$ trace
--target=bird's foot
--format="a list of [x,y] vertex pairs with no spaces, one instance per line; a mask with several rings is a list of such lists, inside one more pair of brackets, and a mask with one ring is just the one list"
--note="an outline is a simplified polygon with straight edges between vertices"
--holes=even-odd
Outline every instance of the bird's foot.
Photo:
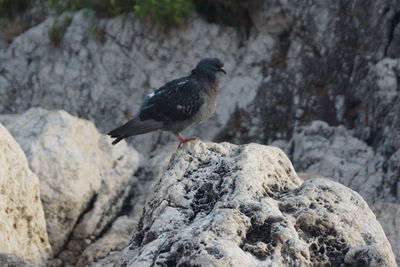
[[182,136],[183,135],[178,134],[175,136],[177,136],[180,142],[178,146],[178,150],[184,143],[191,141],[197,140],[197,138],[193,137],[191,138],[187,138],[187,139]]

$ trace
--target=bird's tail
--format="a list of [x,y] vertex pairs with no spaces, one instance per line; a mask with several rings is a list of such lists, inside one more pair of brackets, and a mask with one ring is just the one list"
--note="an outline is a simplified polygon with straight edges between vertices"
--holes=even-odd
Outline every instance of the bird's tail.
[[130,136],[134,135],[138,135],[161,129],[163,125],[163,123],[158,121],[152,120],[141,121],[139,117],[136,117],[123,125],[113,130],[108,133],[112,138],[117,138],[111,143],[114,145],[121,141],[123,139]]

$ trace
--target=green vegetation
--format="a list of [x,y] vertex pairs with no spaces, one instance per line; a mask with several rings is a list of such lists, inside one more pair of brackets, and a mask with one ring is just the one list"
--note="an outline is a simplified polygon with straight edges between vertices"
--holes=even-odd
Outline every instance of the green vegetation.
[[22,13],[31,7],[31,1],[29,0],[0,0],[0,18],[4,19],[5,18],[11,18],[16,16]]
[[184,23],[187,17],[193,13],[194,7],[192,0],[69,0],[62,2],[54,0],[49,2],[49,6],[58,13],[60,13],[66,10],[77,10],[87,8],[94,10],[97,16],[102,17],[111,17],[122,13],[135,11],[142,20],[149,20],[159,26],[163,27],[176,26]]
[[31,0],[0,0],[0,28],[2,32],[6,42],[10,42],[17,36],[28,29],[30,25],[26,21],[22,20],[20,15],[22,14],[31,7]]
[[139,18],[153,22],[158,26],[164,27],[175,26],[182,24],[187,20],[185,19],[194,12],[194,5],[192,0],[66,0],[68,1],[48,0],[48,6],[58,14],[60,14],[65,11],[72,11],[86,8],[94,10],[98,17],[111,17],[123,13],[133,11],[138,14]]
[[134,12],[142,19],[148,19],[157,25],[163,27],[177,26],[183,24],[186,20],[194,11],[194,5],[192,1],[186,0],[137,0],[134,6]]
[[[59,15],[66,11],[74,11],[82,9],[88,9],[93,10],[98,17],[111,17],[122,13],[131,12],[135,12],[140,19],[151,22],[164,29],[174,26],[178,26],[184,24],[191,15],[196,12],[206,17],[208,21],[234,26],[244,24],[241,22],[247,23],[245,17],[248,16],[248,10],[254,6],[253,2],[263,2],[260,0],[63,0],[47,0],[47,5],[54,13]],[[0,0],[0,23],[5,17],[12,21],[17,16],[32,8],[32,0]],[[55,32],[60,31],[57,28]]]
[[47,2],[49,7],[59,14],[65,11],[73,11],[83,9],[85,8],[94,10],[97,16],[102,17],[111,17],[122,13],[131,11],[134,4],[134,0],[71,0],[63,1],[55,0],[51,0]]
[[[62,14],[67,11],[74,11],[85,9],[88,15],[93,12],[97,17],[112,17],[124,13],[134,12],[138,18],[152,24],[165,31],[173,27],[177,27],[185,24],[190,16],[196,12],[203,17],[209,22],[227,25],[236,28],[243,38],[248,37],[253,24],[250,14],[258,10],[263,1],[261,0],[45,0],[45,3],[48,8],[37,8],[33,9],[33,0],[0,0],[0,28],[3,37],[7,42],[11,42],[14,38],[33,26],[44,20],[50,14],[56,17],[55,22],[49,28],[49,37],[54,47],[59,47],[64,38],[64,35],[71,21],[72,14]],[[88,31],[88,35],[93,38],[101,44],[106,41],[106,32],[95,23]]]
[[64,37],[66,30],[70,24],[71,22],[71,18],[69,17],[65,17],[60,21],[56,20],[53,25],[49,28],[49,37],[52,43],[55,47],[58,47],[61,43]]
[[103,44],[106,42],[106,32],[97,24],[93,24],[92,27],[90,27],[87,33],[88,33],[88,37],[91,37],[95,39],[98,43]]

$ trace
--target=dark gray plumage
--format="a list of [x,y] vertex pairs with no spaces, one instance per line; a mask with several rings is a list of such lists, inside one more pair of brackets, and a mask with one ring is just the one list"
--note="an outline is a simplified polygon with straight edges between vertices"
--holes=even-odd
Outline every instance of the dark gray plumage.
[[218,91],[218,81],[216,75],[219,72],[226,73],[223,67],[223,63],[217,58],[207,58],[202,60],[197,64],[196,68],[192,70],[189,76],[174,80],[167,83],[156,91],[146,96],[138,112],[132,120],[108,133],[112,137],[116,139],[113,142],[114,145],[123,139],[130,136],[142,134],[161,129],[170,131],[176,135],[179,139],[181,144],[196,139],[192,138],[185,139],[180,133],[188,127],[199,123],[207,119],[214,113],[216,105],[216,98]]

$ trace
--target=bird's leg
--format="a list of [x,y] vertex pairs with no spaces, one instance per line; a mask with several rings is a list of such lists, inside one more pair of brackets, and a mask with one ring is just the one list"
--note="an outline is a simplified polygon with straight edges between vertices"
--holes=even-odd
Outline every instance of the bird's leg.
[[179,133],[175,135],[178,137],[178,138],[180,142],[178,146],[179,149],[184,143],[191,141],[197,140],[198,139],[194,137],[192,138],[187,138],[187,139],[180,134]]

